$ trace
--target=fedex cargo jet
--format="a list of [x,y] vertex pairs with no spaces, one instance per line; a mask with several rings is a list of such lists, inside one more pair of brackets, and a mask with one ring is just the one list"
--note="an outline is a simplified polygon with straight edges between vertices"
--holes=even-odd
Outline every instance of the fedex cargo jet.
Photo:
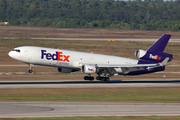
[[80,71],[83,73],[89,74],[83,78],[85,79],[83,80],[94,80],[94,79],[95,78],[90,75],[96,73],[97,75],[96,80],[109,81],[109,77],[116,75],[137,75],[151,73],[165,70],[166,63],[172,60],[174,55],[163,52],[171,36],[171,35],[164,34],[163,36],[148,49],[146,50],[142,50],[138,49],[135,53],[135,55],[139,60],[115,56],[106,55],[89,53],[82,52],[57,49],[41,47],[31,46],[25,46],[14,48],[13,50],[9,52],[9,56],[14,59],[30,65],[30,68],[29,73],[32,73],[32,66],[35,65],[40,65],[44,66],[57,67],[59,72],[65,73],[69,73],[82,70]]

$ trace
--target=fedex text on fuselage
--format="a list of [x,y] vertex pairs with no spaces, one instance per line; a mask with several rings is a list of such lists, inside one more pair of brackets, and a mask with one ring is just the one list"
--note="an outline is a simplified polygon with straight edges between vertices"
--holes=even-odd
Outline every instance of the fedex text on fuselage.
[[70,56],[68,55],[64,55],[63,52],[56,51],[54,54],[48,53],[47,54],[46,50],[41,50],[41,59],[54,60],[68,62],[70,62],[69,59]]

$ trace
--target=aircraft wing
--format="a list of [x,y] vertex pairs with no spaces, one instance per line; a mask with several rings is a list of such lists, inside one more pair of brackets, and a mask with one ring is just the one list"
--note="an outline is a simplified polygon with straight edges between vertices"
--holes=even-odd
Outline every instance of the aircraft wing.
[[152,64],[118,64],[120,65],[116,64],[115,65],[111,64],[100,64],[96,66],[99,68],[137,68],[140,67],[138,68],[144,67],[142,68],[146,67],[150,67],[154,68],[155,67],[165,66],[168,64],[166,64],[169,60],[171,58],[166,57],[168,58],[164,58],[166,59],[160,63]]
[[[116,70],[120,68],[123,74],[126,74],[133,71],[138,71],[148,69],[146,70],[150,71],[159,67],[165,66],[168,64],[166,64],[169,60],[170,58],[167,57],[165,60],[160,63],[152,64],[91,64],[91,65],[89,64],[87,65],[94,66],[97,68],[99,69],[97,70],[104,71],[104,70],[111,74],[111,76],[112,76],[118,72]],[[84,64],[82,65],[86,65],[88,64]]]
[[149,68],[149,66],[152,70],[154,67],[157,67],[157,64],[142,64],[138,65],[138,64],[124,65],[121,64],[117,65],[102,64],[101,65],[97,65],[98,69],[102,70],[106,70],[105,69],[109,71],[112,71],[112,69],[121,68],[122,72],[125,74],[126,74],[133,71],[144,70],[146,69],[151,70],[147,68]]
[[96,66],[99,68],[117,68],[128,67],[126,68],[133,67],[145,67],[148,66],[146,67],[151,66],[155,66],[158,64],[115,64],[117,65],[109,64],[100,64]]

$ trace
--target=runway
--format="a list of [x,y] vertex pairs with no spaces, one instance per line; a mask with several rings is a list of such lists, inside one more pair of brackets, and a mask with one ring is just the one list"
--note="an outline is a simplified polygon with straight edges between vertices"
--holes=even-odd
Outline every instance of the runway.
[[[88,116],[180,116],[180,103],[104,103],[95,103],[75,102],[0,102],[0,118],[11,118],[34,117],[67,117]],[[0,89],[6,88],[8,89],[17,88],[79,88],[112,87],[180,87],[180,80],[123,80],[112,80],[108,82],[96,81],[71,80],[50,80],[46,81],[0,81]]]
[[[110,38],[29,38],[32,39],[49,40],[77,40],[75,41],[79,40],[83,41],[81,40],[86,41],[106,41],[110,40],[119,41],[128,41],[143,42],[154,42],[158,40],[160,38],[154,39],[150,39],[146,38],[142,39],[143,38],[137,39],[132,39],[134,38],[130,39],[124,39]],[[180,39],[170,39],[169,43],[170,42],[175,42],[179,43],[180,41]],[[20,39],[17,37],[3,37],[3,39]]]
[[[0,102],[0,118],[11,118],[34,117],[68,117],[89,116],[180,116],[180,103],[104,103],[95,103],[75,102]],[[36,80],[30,81],[0,81],[0,89],[7,88],[7,89],[20,88],[91,88],[100,87],[98,88],[105,87],[180,87],[180,80],[112,80],[108,82],[96,81],[73,80],[40,80],[42,81]]]
[[18,102],[0,102],[0,118],[12,118],[19,117],[17,118],[24,117],[62,117],[83,116],[179,116],[180,114],[180,104],[178,103],[93,103],[73,102],[22,102],[24,103]]
[[0,81],[0,89],[5,88],[42,88],[104,88],[121,87],[180,87],[180,80],[110,80],[109,82],[97,81],[93,81],[75,80],[33,80],[29,81]]

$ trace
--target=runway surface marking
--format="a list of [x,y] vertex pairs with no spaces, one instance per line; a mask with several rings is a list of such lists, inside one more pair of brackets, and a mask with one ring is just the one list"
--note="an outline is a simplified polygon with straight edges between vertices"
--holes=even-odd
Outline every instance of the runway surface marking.
[[0,81],[0,89],[5,88],[42,88],[102,88],[119,87],[180,87],[180,80],[110,80],[109,82],[97,81],[93,81],[75,80],[40,80],[34,81],[36,80],[32,80],[30,81]]
[[180,103],[93,103],[73,102],[22,102],[0,102],[0,118],[4,118],[25,117],[60,117],[81,116],[179,116],[180,114]]

